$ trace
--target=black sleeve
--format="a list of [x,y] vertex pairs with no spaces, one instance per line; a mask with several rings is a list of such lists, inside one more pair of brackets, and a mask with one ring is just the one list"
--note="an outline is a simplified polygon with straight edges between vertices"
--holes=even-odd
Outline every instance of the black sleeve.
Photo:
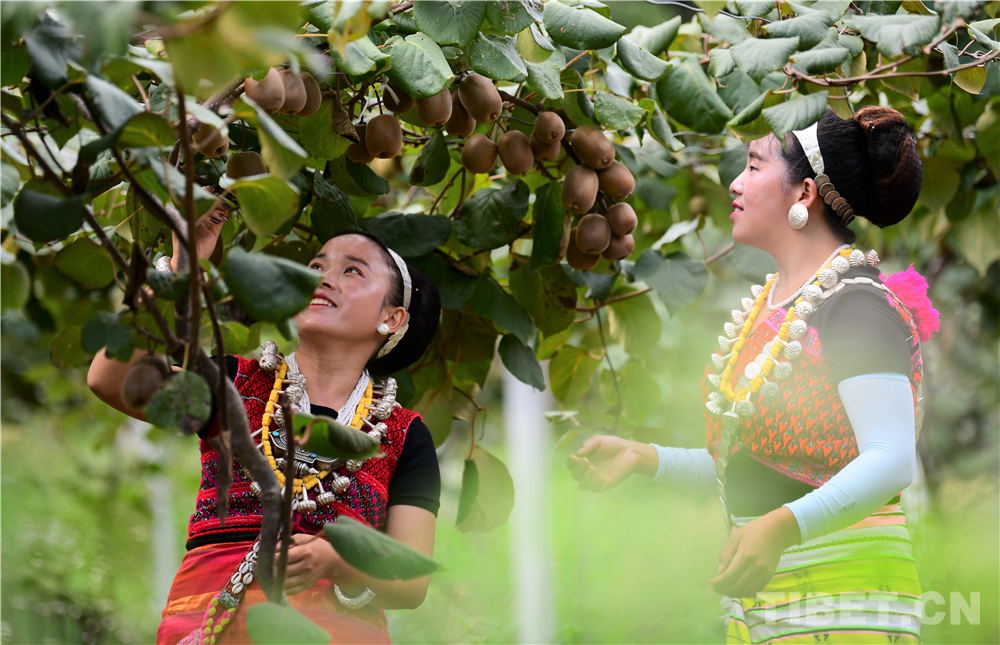
[[[197,433],[200,438],[204,438],[207,433],[215,421],[218,414],[218,406],[214,391],[211,400],[211,408],[210,415],[204,426]],[[237,357],[232,355],[226,355],[226,376],[231,382],[235,382],[235,378],[239,365],[239,361]],[[211,357],[217,364],[219,356],[217,355]]]
[[399,505],[409,505],[423,508],[437,515],[439,509],[441,484],[437,456],[430,431],[421,420],[415,418],[408,429],[398,464],[388,489],[388,506]]
[[831,382],[836,384],[846,379],[864,374],[892,372],[909,376],[911,369],[911,346],[910,331],[900,315],[889,303],[884,292],[867,285],[848,285],[822,305],[811,322],[817,330],[823,350],[823,356],[829,367]]

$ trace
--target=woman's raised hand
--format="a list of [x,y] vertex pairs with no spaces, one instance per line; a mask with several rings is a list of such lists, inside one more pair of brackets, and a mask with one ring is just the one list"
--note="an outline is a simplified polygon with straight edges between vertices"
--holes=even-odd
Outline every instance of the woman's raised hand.
[[569,455],[566,465],[571,471],[581,490],[590,490],[596,492],[603,492],[615,486],[626,479],[633,473],[638,472],[653,478],[658,468],[658,457],[652,445],[626,440],[615,436],[597,435],[585,441],[575,455]]
[[[215,249],[223,227],[228,220],[228,208],[223,202],[214,207],[196,221],[195,228],[198,260],[209,258]],[[178,249],[180,241],[175,232],[172,238],[172,243],[175,250],[170,262],[171,270],[177,272]]]

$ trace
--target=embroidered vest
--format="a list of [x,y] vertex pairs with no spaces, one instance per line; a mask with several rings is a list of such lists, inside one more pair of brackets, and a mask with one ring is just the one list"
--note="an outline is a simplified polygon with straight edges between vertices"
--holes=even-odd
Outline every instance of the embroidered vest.
[[[294,513],[293,533],[319,533],[325,523],[334,522],[338,516],[345,515],[380,530],[384,529],[387,519],[388,488],[398,463],[409,425],[418,414],[398,407],[385,422],[388,428],[381,442],[381,449],[385,456],[366,460],[361,469],[353,473],[343,467],[331,473],[322,482],[326,490],[331,490],[333,479],[339,475],[351,478],[351,485],[333,504],[310,513]],[[191,517],[188,530],[188,548],[212,543],[254,539],[259,532],[262,519],[261,501],[250,489],[251,480],[234,456],[232,465],[233,479],[229,495],[229,514],[223,524],[216,515],[216,484],[218,480],[219,455],[206,440],[219,432],[218,418],[200,442],[202,474],[195,512]],[[259,428],[264,409],[274,383],[274,376],[260,367],[258,361],[239,357],[239,366],[235,379],[235,386],[242,396],[252,431]],[[317,493],[309,490],[310,498],[314,499]],[[259,444],[260,439],[258,435],[254,441]]]
[[[755,414],[741,420],[736,433],[740,443],[733,450],[746,449],[754,459],[783,474],[804,483],[819,487],[859,455],[857,442],[835,383],[831,382],[817,330],[811,326],[801,340],[803,351],[790,379],[782,384],[780,395],[773,402],[755,398]],[[752,333],[741,352],[733,374],[742,374],[747,364],[757,356],[765,345],[777,336],[787,310],[781,307]],[[913,317],[895,298],[886,295],[890,305],[899,313],[910,332],[911,358],[910,382],[916,410],[922,376],[922,366],[917,329]],[[706,443],[711,456],[716,458],[722,418],[706,413]],[[708,394],[714,390],[707,378],[712,371],[709,365],[703,380],[703,401],[708,401]]]

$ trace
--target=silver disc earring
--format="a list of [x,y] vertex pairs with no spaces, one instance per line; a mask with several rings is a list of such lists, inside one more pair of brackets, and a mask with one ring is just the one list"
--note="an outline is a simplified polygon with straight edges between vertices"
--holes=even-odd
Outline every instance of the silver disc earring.
[[807,224],[809,217],[808,209],[802,204],[797,202],[790,207],[787,214],[789,224],[792,228],[797,230],[801,229]]
[[377,325],[377,330],[380,334],[384,335],[388,335],[390,333],[390,329],[388,325],[384,322]]

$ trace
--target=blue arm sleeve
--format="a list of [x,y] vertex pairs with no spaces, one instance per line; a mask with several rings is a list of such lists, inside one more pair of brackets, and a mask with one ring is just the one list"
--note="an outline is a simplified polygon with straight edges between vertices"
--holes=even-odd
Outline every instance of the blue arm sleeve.
[[819,488],[797,500],[786,504],[797,520],[801,533],[801,543],[857,523],[877,510],[912,482],[916,469],[915,430],[912,392],[907,377],[894,372],[862,375],[844,380],[837,387],[857,440],[860,455]]
[[705,495],[714,495],[716,491],[716,474],[714,461],[706,448],[690,449],[660,446],[656,444],[650,444],[657,451],[659,462],[658,471],[653,480],[666,482],[690,493]]

